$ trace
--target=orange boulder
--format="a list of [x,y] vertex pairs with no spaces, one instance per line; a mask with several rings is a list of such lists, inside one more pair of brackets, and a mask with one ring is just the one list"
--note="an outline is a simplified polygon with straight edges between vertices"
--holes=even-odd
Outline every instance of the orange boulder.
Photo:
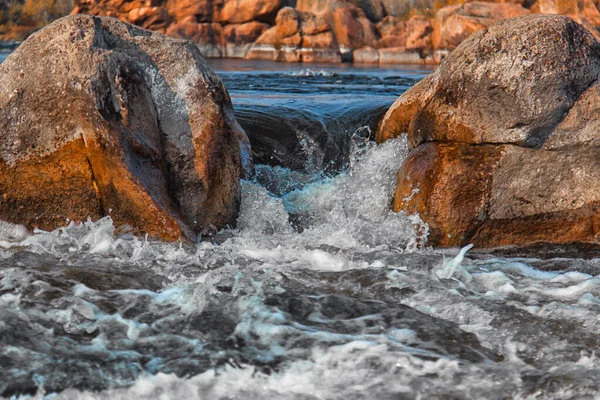
[[461,143],[427,143],[416,148],[409,156],[398,175],[398,185],[394,199],[393,210],[418,214],[430,225],[429,243],[436,246],[463,246],[471,242],[480,247],[494,247],[510,245],[525,245],[542,242],[549,243],[600,242],[600,174],[597,164],[600,148],[590,147],[552,151],[530,149],[512,145],[483,145],[477,146]]
[[386,48],[401,47],[410,50],[427,50],[431,48],[431,36],[433,29],[431,22],[425,16],[413,16],[407,21],[388,16],[376,25],[382,38],[378,42],[378,48]]
[[118,226],[129,225],[138,233],[146,233],[165,240],[194,239],[202,230],[222,227],[235,221],[240,192],[239,178],[250,165],[248,140],[234,118],[230,98],[218,77],[209,69],[195,45],[135,27],[112,18],[75,15],[56,21],[25,41],[0,67],[0,219],[25,225],[30,228],[54,229],[72,220],[78,221],[110,215]]
[[190,40],[196,44],[204,57],[219,58],[224,56],[224,50],[223,45],[224,41],[223,32],[223,28],[220,24],[214,23],[197,23],[193,21],[188,21],[184,20],[178,23],[173,24],[167,29],[166,34],[173,37]]
[[333,12],[333,21],[332,26],[335,37],[338,44],[341,48],[345,48],[352,50],[367,46],[374,46],[378,38],[376,31],[375,25],[370,22],[359,8],[353,7],[341,7]]
[[224,29],[224,36],[226,41],[230,43],[238,43],[247,44],[256,41],[270,26],[266,24],[254,21],[249,23],[228,25]]
[[531,15],[505,21],[474,34],[451,53],[437,70],[401,96],[384,117],[376,138],[380,142],[407,132],[411,151],[398,174],[398,184],[394,199],[394,210],[419,214],[431,228],[430,244],[437,246],[460,246],[470,243],[483,247],[539,243],[600,242],[600,143],[599,126],[600,85],[597,81],[600,71],[600,45],[587,29],[565,16]]
[[265,31],[269,29],[269,25],[254,21],[249,23],[227,25],[223,30],[224,46],[223,53],[223,57],[234,58],[244,58],[251,46]]
[[147,29],[164,32],[171,23],[172,19],[164,8],[160,7],[140,7],[131,9],[126,15],[127,22],[134,24]]

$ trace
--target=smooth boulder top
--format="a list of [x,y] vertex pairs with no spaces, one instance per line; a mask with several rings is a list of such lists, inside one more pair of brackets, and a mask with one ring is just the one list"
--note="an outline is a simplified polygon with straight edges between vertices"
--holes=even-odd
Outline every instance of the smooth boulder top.
[[412,146],[428,141],[458,141],[468,143],[510,143],[528,147],[541,147],[583,92],[595,82],[600,72],[600,45],[588,30],[567,17],[554,15],[528,15],[503,21],[487,29],[476,32],[446,58],[437,71],[412,88],[393,105],[383,121],[377,136],[379,143],[407,132]]
[[225,226],[234,222],[240,195],[239,179],[251,165],[248,139],[234,118],[230,98],[220,79],[209,69],[195,44],[148,31],[113,18],[72,15],[57,21],[31,36],[0,67],[0,219],[23,224],[30,228],[55,229],[70,220],[78,221],[110,215],[117,225],[128,225],[138,232],[169,240],[192,239],[205,228]]
[[460,45],[444,62],[437,71],[424,79],[400,97],[388,111],[380,126],[377,138],[379,143],[407,132],[411,151],[398,174],[398,183],[393,204],[393,210],[419,214],[430,227],[429,244],[436,246],[460,246],[472,243],[480,247],[546,243],[599,242],[600,238],[600,181],[598,171],[600,160],[600,82],[600,45],[586,29],[569,18],[561,16],[531,15],[508,20],[477,33]]

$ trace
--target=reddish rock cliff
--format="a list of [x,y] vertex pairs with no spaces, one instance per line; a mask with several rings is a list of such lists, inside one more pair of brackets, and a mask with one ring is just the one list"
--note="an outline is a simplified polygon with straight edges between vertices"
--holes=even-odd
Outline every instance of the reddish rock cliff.
[[[74,13],[112,16],[142,27],[195,42],[204,56],[264,59],[287,61],[347,61],[383,63],[437,63],[471,34],[504,19],[532,13],[557,14],[567,15],[582,24],[598,37],[597,28],[600,24],[599,0],[489,0],[485,1],[447,0],[396,1],[392,0],[75,0]],[[0,8],[0,40],[21,38],[37,26],[20,26],[8,20],[7,15],[19,15]],[[4,0],[9,4],[18,0]],[[33,3],[39,0],[24,0]]]

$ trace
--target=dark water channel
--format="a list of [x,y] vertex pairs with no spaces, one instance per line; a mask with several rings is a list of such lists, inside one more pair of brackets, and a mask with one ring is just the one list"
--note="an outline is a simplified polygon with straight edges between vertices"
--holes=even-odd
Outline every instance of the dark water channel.
[[238,118],[252,140],[257,164],[256,180],[243,182],[243,199],[237,229],[220,232],[214,240],[191,245],[169,244],[116,233],[110,218],[32,234],[17,226],[0,222],[0,397],[48,399],[524,399],[597,399],[600,389],[600,258],[581,257],[538,259],[526,254],[510,258],[481,254],[471,256],[456,249],[440,251],[422,246],[428,229],[418,218],[388,211],[397,171],[408,152],[403,138],[378,146],[367,140],[384,109],[428,71],[403,67],[375,68],[220,61],[211,63],[230,90]]
[[255,162],[260,164],[279,165],[307,172],[325,171],[334,174],[344,170],[348,165],[352,137],[358,135],[367,138],[373,134],[380,119],[394,100],[408,88],[431,71],[419,66],[389,66],[385,67],[320,64],[294,64],[231,60],[211,60],[211,65],[219,71],[234,101],[237,119],[250,137],[253,147]]

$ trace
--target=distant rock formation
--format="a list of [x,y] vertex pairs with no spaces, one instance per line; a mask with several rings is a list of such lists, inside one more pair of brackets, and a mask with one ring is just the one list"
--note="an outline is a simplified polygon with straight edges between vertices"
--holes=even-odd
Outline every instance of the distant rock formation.
[[[597,36],[600,23],[599,0],[488,0],[482,1],[460,0],[191,0],[61,0],[61,2],[74,1],[73,13],[113,16],[127,22],[172,36],[190,40],[197,44],[205,57],[221,57],[313,62],[337,62],[341,60],[369,63],[438,63],[452,50],[475,31],[485,28],[503,19],[534,13],[567,15],[585,26]],[[0,40],[19,39],[36,27],[21,26],[18,21],[8,21],[2,7],[4,3],[41,2],[50,0],[0,0]],[[22,14],[13,13],[11,19]]]
[[470,243],[483,247],[537,243],[599,242],[600,236],[600,45],[585,27],[564,16],[531,15],[504,21],[474,34],[454,50],[435,72],[414,86],[396,101],[383,120],[377,136],[378,143],[406,132],[412,150],[398,174],[398,184],[393,203],[393,210],[419,214],[431,229],[430,244],[437,246],[460,246]]
[[235,221],[240,195],[240,178],[251,163],[248,139],[234,118],[230,98],[220,79],[210,70],[194,44],[148,31],[112,18],[73,15],[55,22],[29,38],[0,66],[0,220],[48,230],[63,226],[70,220],[78,221],[110,215],[117,226],[126,225],[138,232],[166,240],[193,239],[204,230],[222,227]]

